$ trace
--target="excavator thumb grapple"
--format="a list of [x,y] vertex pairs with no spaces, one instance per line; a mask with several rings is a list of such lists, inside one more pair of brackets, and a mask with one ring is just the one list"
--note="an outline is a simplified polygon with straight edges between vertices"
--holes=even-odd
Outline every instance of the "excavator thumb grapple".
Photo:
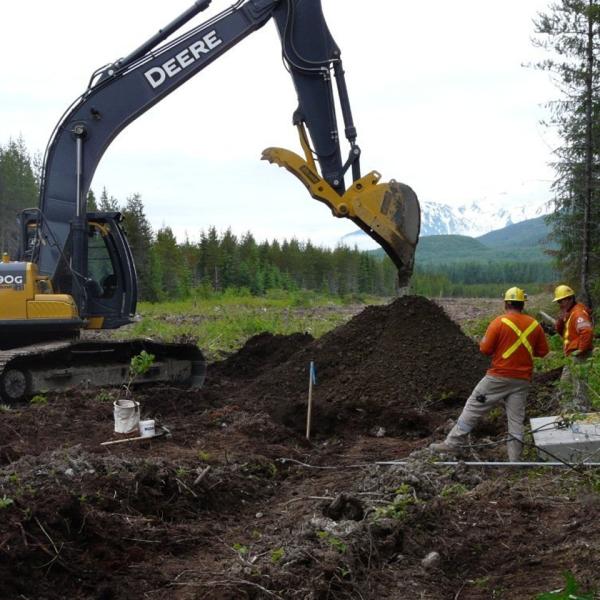
[[413,268],[415,249],[418,241],[420,226],[420,208],[416,193],[408,186],[393,180],[388,183],[379,183],[381,176],[377,171],[373,171],[353,183],[351,187],[341,195],[326,182],[318,173],[315,167],[294,152],[281,148],[272,147],[263,151],[262,158],[288,170],[304,184],[311,196],[329,206],[334,216],[349,218],[382,247],[397,267],[399,287],[408,285]]

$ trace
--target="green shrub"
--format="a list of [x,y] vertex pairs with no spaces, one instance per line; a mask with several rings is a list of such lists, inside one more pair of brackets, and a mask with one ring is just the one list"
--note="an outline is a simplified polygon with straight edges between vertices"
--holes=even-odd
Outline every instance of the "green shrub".
[[536,598],[535,600],[594,600],[594,594],[590,592],[586,593],[579,592],[579,585],[570,571],[563,574],[565,581],[565,587],[562,589],[540,594]]
[[46,396],[41,394],[37,394],[39,395],[34,395],[30,400],[30,404],[35,405],[42,406],[47,404],[48,400]]

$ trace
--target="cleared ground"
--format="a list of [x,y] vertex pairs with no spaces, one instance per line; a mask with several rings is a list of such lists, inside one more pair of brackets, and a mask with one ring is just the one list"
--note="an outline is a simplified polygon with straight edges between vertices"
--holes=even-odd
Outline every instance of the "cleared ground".
[[[563,585],[563,571],[571,571],[584,592],[600,587],[600,476],[585,471],[438,467],[424,447],[442,437],[488,363],[454,320],[468,312],[466,306],[450,305],[447,312],[423,298],[406,297],[387,305],[364,308],[345,324],[315,341],[307,334],[254,336],[240,351],[210,366],[205,389],[193,392],[162,387],[137,391],[144,417],[154,418],[169,433],[148,441],[104,446],[100,443],[114,438],[111,400],[104,394],[80,392],[49,398],[48,404],[20,406],[0,414],[0,598],[14,599],[268,599],[530,599]],[[472,460],[504,460],[505,418],[493,414],[473,436]],[[528,415],[555,414],[551,394],[556,372],[536,378]],[[311,441],[304,438],[310,360],[317,366]],[[409,459],[406,464],[380,464]]]

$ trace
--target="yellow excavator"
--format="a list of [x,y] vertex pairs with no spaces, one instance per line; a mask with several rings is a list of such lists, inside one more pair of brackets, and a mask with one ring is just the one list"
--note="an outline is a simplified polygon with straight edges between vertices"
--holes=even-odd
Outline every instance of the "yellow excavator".
[[[257,29],[273,19],[279,32],[285,66],[291,74],[299,102],[292,119],[298,130],[302,156],[281,148],[266,148],[262,158],[287,169],[305,185],[311,196],[327,205],[335,217],[348,218],[380,244],[398,268],[399,285],[405,285],[411,275],[420,226],[420,206],[412,188],[397,182],[382,183],[378,171],[361,176],[360,157],[340,52],[325,23],[320,0],[241,0],[207,21],[180,33],[189,21],[209,6],[211,0],[197,0],[192,6],[130,54],[95,71],[86,90],[65,113],[54,130],[45,153],[38,208],[25,210],[20,216],[20,249],[15,258],[3,253],[0,265],[0,394],[5,401],[16,401],[40,392],[69,389],[74,386],[116,385],[127,380],[129,360],[144,349],[155,356],[155,363],[141,381],[184,382],[197,387],[204,381],[205,362],[201,352],[194,344],[165,344],[149,340],[107,341],[80,338],[81,330],[115,329],[133,321],[137,300],[137,281],[133,257],[122,227],[122,216],[116,212],[86,212],[86,199],[96,167],[110,143],[127,125]],[[336,95],[350,148],[346,160],[342,159],[336,111]],[[351,173],[352,183],[346,188],[345,174]]]

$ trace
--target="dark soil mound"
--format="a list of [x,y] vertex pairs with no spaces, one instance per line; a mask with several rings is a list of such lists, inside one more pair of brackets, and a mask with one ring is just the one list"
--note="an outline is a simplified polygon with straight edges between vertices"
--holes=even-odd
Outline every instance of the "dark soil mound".
[[274,335],[267,332],[252,336],[240,350],[225,360],[214,364],[209,367],[208,376],[212,379],[223,377],[235,379],[251,379],[265,372],[269,371],[276,366],[285,362],[297,351],[313,342],[314,338],[308,333],[297,333],[290,335]]
[[315,411],[314,432],[341,433],[346,429],[363,430],[382,425],[389,432],[410,431],[417,436],[430,434],[431,416],[424,420],[423,410],[438,405],[464,401],[487,368],[488,360],[480,354],[477,347],[446,314],[439,306],[422,297],[410,296],[401,298],[386,306],[370,306],[347,323],[300,350],[286,362],[265,372],[241,391],[236,402],[241,403],[248,398],[280,422],[299,431],[304,429],[310,361],[315,361],[318,383],[314,390]]

